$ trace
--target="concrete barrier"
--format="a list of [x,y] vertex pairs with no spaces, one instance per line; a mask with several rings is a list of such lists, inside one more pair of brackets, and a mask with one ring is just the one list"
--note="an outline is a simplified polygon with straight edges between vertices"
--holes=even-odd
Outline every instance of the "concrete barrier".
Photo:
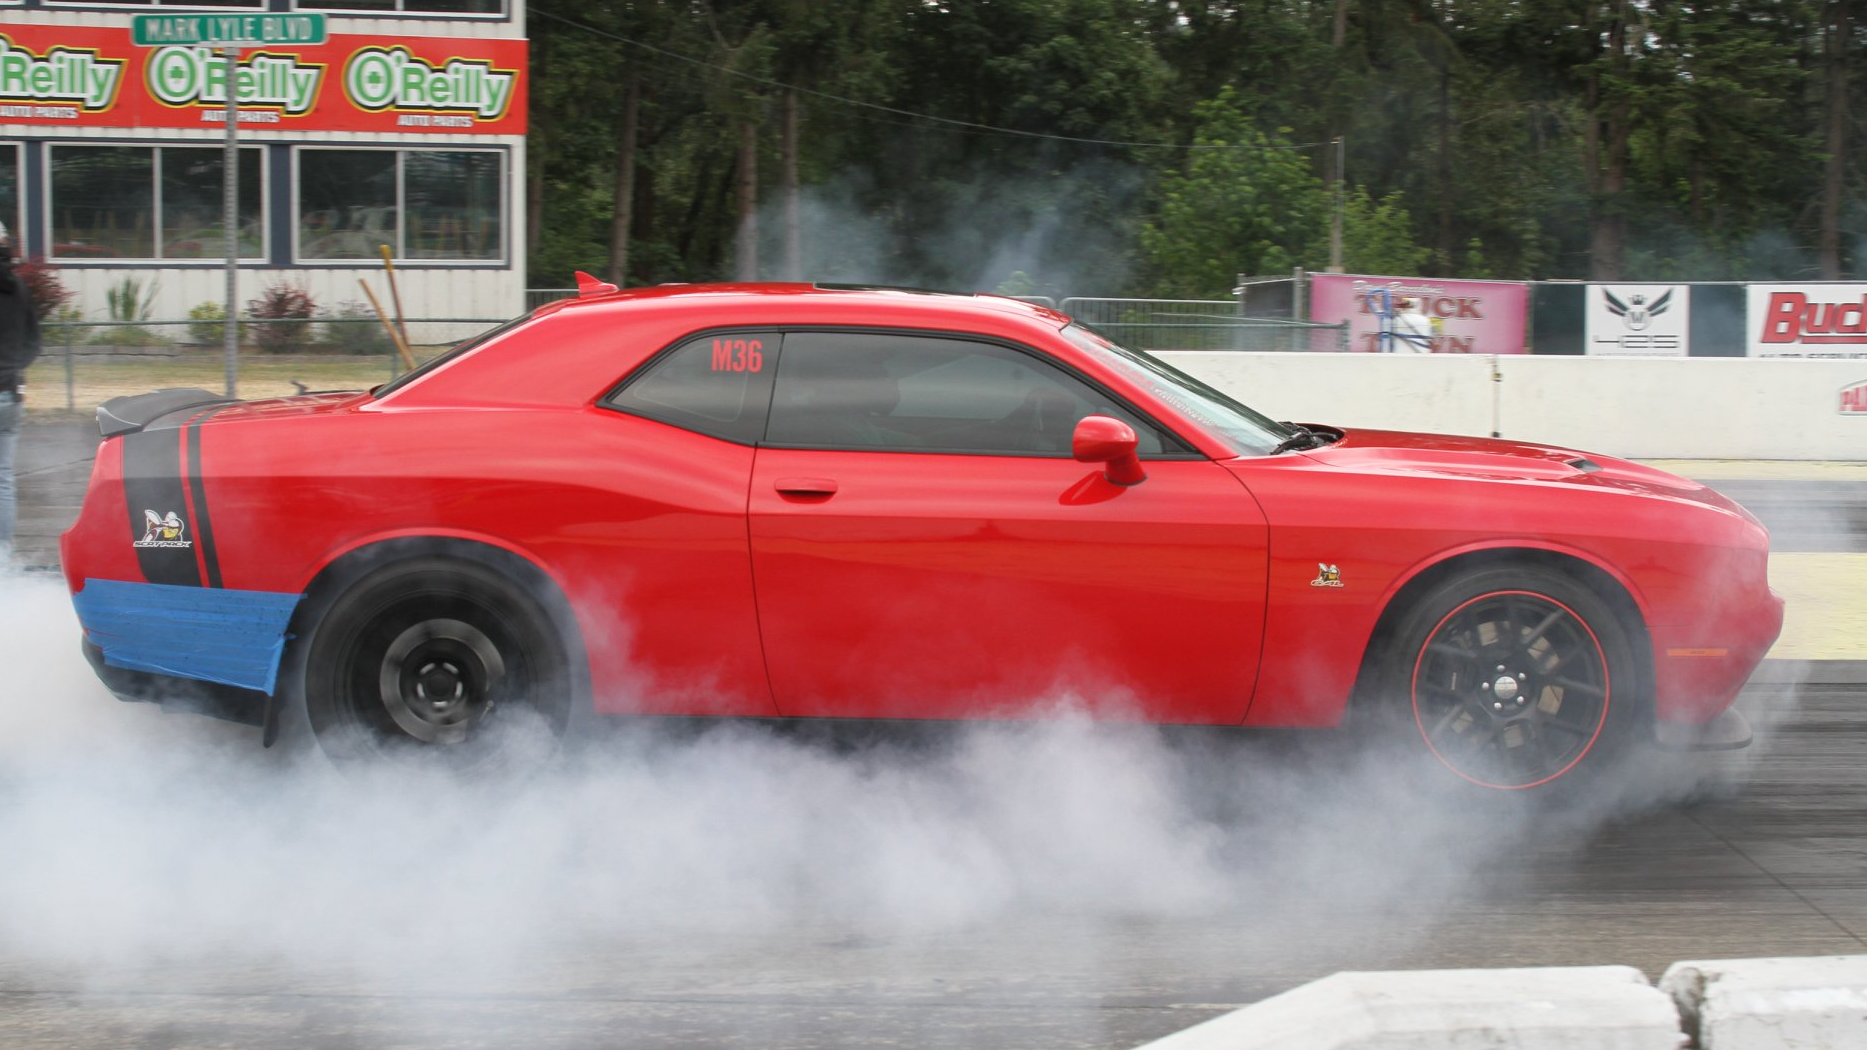
[[1338,424],[1385,429],[1417,430],[1485,436],[1492,433],[1496,419],[1496,394],[1492,356],[1299,353],[1177,352],[1156,355],[1275,419]]
[[1629,458],[1867,460],[1867,413],[1842,413],[1840,391],[1867,380],[1867,360],[1807,360],[1716,358],[1621,359],[1592,357],[1165,352],[1158,355],[1274,418],[1371,428],[1419,430],[1544,442]]
[[1678,1016],[1670,1000],[1633,967],[1598,967],[1338,973],[1145,1045],[1145,1050],[1442,1050],[1456,1046],[1497,1050],[1677,1050],[1684,1045]]
[[1771,958],[1673,963],[1661,979],[1660,989],[1673,997],[1698,1050],[1838,1050],[1867,1047],[1867,955],[1809,958]]
[[1669,967],[1656,989],[1635,968],[1618,966],[1338,973],[1144,1045],[1138,1050],[1439,1050],[1454,1047],[1517,1050],[1582,1047],[1633,1050],[1856,1050],[1867,1047],[1867,955],[1806,958],[1772,958],[1678,962]]

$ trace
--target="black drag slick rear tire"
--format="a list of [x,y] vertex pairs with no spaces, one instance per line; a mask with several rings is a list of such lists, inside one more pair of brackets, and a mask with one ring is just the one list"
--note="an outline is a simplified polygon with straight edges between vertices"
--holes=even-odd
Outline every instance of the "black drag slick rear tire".
[[572,691],[566,656],[544,608],[519,585],[487,566],[453,558],[416,556],[378,568],[343,588],[317,623],[309,643],[304,672],[304,713],[320,749],[337,765],[374,764],[393,757],[431,759],[462,771],[493,772],[533,763],[555,751],[567,729]]
[[1424,594],[1400,617],[1382,663],[1376,696],[1393,742],[1448,775],[1491,793],[1544,797],[1598,785],[1632,745],[1641,714],[1630,633],[1611,605],[1575,578],[1541,566],[1510,565],[1480,569],[1448,579]]

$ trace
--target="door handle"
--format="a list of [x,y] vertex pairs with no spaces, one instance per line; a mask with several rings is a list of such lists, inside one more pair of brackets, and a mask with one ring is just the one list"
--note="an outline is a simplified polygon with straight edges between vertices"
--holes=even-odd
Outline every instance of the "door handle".
[[833,479],[813,477],[780,477],[775,480],[774,487],[780,494],[796,496],[830,497],[838,491],[837,482]]

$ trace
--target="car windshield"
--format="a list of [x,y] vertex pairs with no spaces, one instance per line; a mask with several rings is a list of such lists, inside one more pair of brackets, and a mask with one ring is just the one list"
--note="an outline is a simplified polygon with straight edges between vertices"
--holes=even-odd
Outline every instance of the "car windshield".
[[1295,431],[1256,412],[1206,384],[1148,354],[1127,348],[1077,321],[1062,331],[1072,342],[1189,419],[1225,437],[1242,454],[1270,454]]

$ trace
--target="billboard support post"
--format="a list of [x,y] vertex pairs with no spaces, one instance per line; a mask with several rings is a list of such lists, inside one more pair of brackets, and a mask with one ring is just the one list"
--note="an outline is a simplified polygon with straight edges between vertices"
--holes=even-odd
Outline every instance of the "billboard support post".
[[242,45],[261,46],[274,43],[321,44],[328,38],[323,14],[258,15],[254,14],[176,13],[132,16],[131,38],[138,47],[192,46],[220,48],[224,62],[224,108],[223,212],[225,255],[225,296],[224,337],[226,394],[236,396],[238,364],[238,311],[237,284],[239,253],[238,192],[238,137],[239,53]]
[[224,336],[226,395],[236,397],[238,366],[237,284],[239,249],[238,210],[238,151],[237,144],[238,102],[237,79],[239,47],[228,45],[223,50],[225,65],[225,118],[223,192],[223,216],[226,248]]

